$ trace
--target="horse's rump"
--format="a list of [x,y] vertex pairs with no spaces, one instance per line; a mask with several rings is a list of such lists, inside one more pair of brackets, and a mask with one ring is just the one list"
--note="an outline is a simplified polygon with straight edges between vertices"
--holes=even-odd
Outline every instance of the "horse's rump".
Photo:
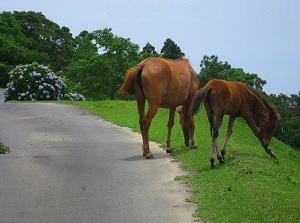
[[[182,105],[189,98],[193,97],[195,91],[198,87],[199,83],[195,72],[187,60],[183,59],[175,60],[171,60],[163,58],[148,58],[129,70],[126,75],[125,80],[119,92],[122,96],[126,93],[130,94],[134,94],[135,84],[139,84],[145,97],[150,101],[155,101],[160,104],[161,107],[166,107]],[[191,97],[191,91],[193,95]]]

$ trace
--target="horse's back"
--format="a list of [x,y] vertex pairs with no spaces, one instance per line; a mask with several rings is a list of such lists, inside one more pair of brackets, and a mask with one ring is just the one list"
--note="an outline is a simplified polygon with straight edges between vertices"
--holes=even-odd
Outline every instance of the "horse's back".
[[143,91],[146,97],[149,101],[153,101],[157,103],[162,107],[169,107],[176,106],[184,104],[187,99],[192,97],[195,95],[189,96],[195,93],[198,87],[198,80],[189,62],[183,59],[181,60],[172,60],[161,58],[148,58],[140,63],[143,69],[141,78],[142,78]]
[[208,82],[205,86],[205,88],[210,89],[211,89],[210,97],[209,99],[209,103],[212,109],[215,113],[220,113],[234,115],[239,115],[241,111],[243,104],[244,96],[246,91],[248,87],[246,84],[239,82],[233,82],[224,80],[220,80],[216,79],[217,80],[212,80]]

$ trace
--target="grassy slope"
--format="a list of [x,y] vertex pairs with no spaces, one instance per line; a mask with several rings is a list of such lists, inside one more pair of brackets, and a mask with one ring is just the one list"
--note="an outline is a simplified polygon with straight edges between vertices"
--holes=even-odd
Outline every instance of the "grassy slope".
[[[271,146],[277,155],[278,161],[271,160],[261,147],[258,141],[242,120],[236,120],[234,127],[233,134],[229,142],[226,165],[215,169],[210,169],[209,157],[211,140],[207,118],[202,108],[196,119],[196,134],[195,139],[199,146],[195,151],[184,146],[182,133],[178,121],[178,116],[176,118],[172,133],[172,144],[176,149],[176,158],[182,162],[182,167],[194,174],[187,178],[195,194],[189,199],[199,204],[195,215],[210,222],[300,222],[300,153],[295,151],[288,146],[273,138]],[[79,103],[81,107],[100,115],[104,118],[122,126],[128,126],[135,131],[139,131],[137,111],[135,101],[111,101],[88,101]],[[155,117],[150,130],[150,139],[163,144],[166,136],[166,125],[168,117],[168,110],[161,109]],[[226,117],[220,130],[219,145],[223,142],[227,121]]]

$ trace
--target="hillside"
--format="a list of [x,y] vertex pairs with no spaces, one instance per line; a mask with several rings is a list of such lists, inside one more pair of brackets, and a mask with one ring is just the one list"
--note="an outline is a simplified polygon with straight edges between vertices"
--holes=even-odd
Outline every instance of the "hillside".
[[[176,151],[175,158],[182,163],[182,167],[190,172],[190,176],[178,176],[177,179],[184,179],[192,189],[194,195],[186,200],[199,204],[195,215],[210,222],[300,222],[300,153],[294,150],[280,141],[273,139],[271,146],[278,157],[277,161],[270,159],[243,120],[238,119],[235,123],[232,136],[229,142],[226,162],[224,166],[211,169],[209,161],[210,147],[211,140],[207,118],[203,108],[196,117],[196,133],[195,138],[198,148],[194,150],[185,147],[177,115],[172,133],[172,144]],[[108,101],[88,101],[79,103],[81,107],[99,115],[108,120],[121,126],[127,126],[139,132],[138,117],[135,101]],[[150,139],[163,145],[166,137],[168,114],[168,110],[161,108],[153,120],[150,130]],[[227,121],[226,117],[220,130],[219,145],[223,142]],[[136,152],[141,154],[141,150]]]

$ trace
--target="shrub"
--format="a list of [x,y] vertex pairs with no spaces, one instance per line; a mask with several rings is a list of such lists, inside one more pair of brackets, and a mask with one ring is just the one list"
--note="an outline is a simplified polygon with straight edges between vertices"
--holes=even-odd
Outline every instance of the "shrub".
[[64,83],[61,78],[55,75],[47,66],[41,65],[35,62],[35,63],[23,65],[19,65],[13,70],[9,74],[9,81],[6,90],[4,94],[5,98],[5,101],[10,100],[61,100],[65,99],[72,100],[85,100],[84,96],[74,92],[68,92],[67,87]]

